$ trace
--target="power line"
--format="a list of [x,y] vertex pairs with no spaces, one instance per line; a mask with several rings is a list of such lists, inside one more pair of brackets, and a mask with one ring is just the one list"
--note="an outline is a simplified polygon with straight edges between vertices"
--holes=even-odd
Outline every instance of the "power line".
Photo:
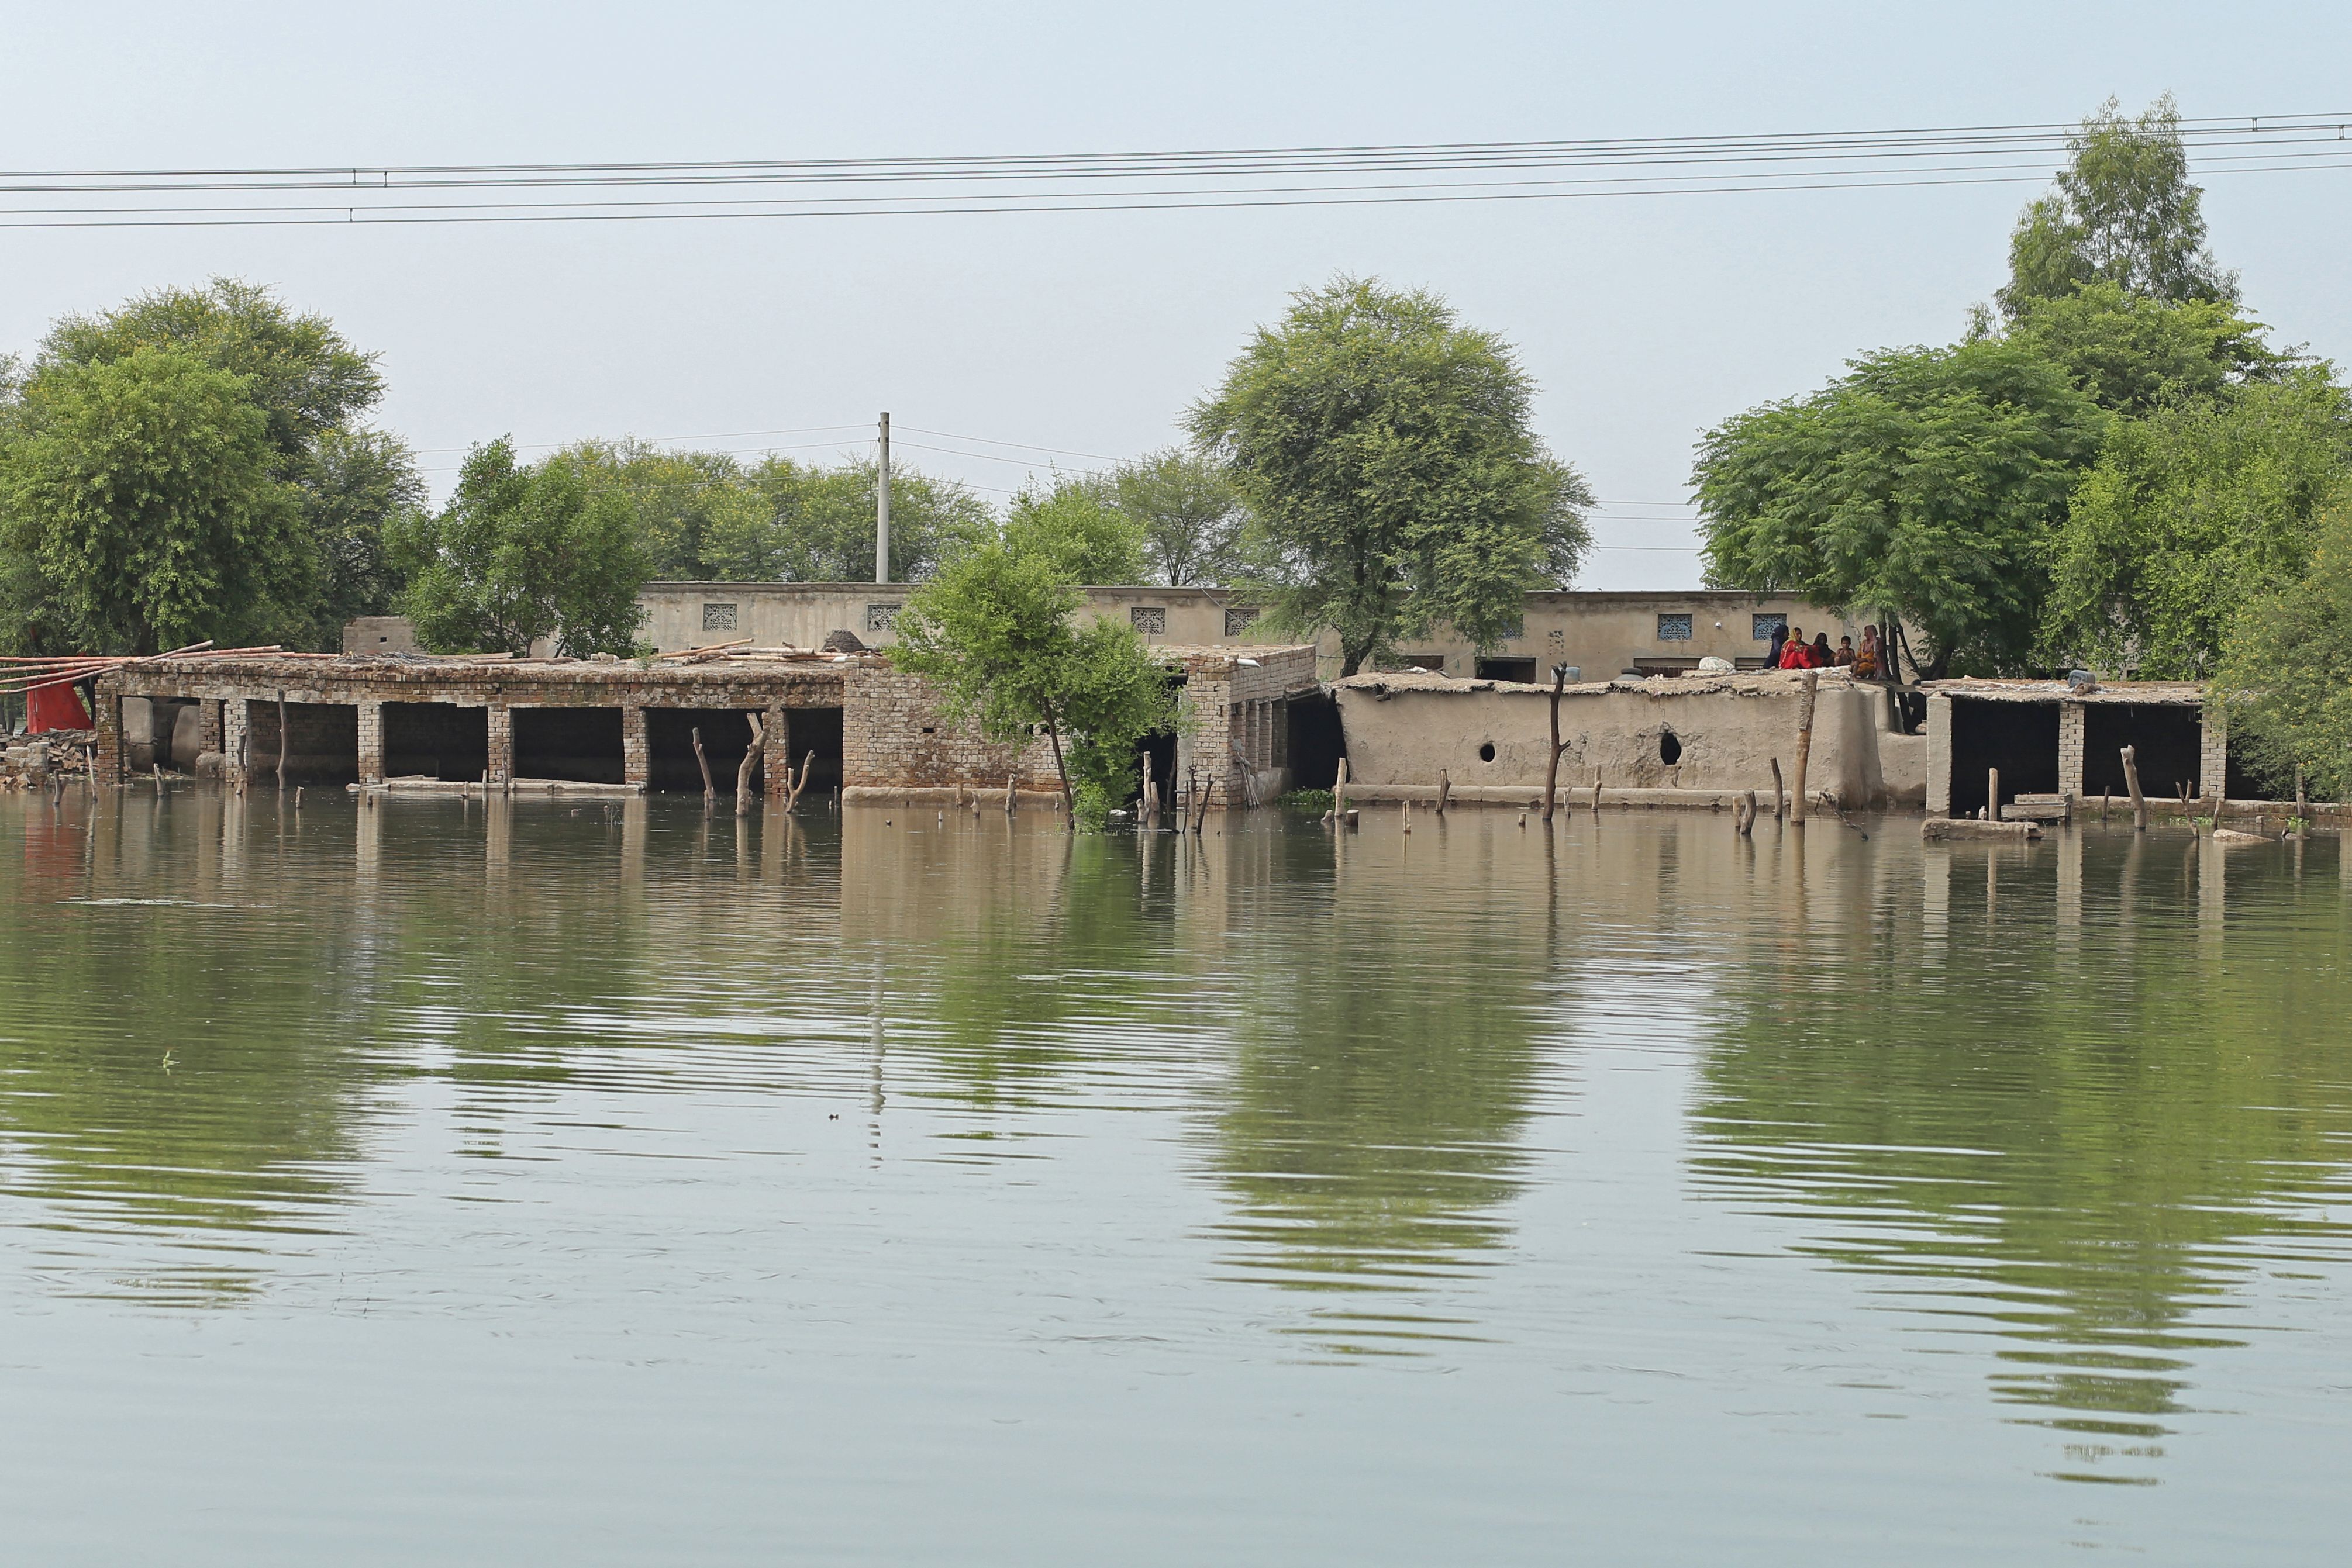
[[[1,173],[0,228],[644,221],[696,218],[958,215],[1551,200],[2026,183],[2044,178],[2081,130],[2072,123],[1748,135],[982,156],[642,162],[32,171]],[[2199,117],[2178,121],[2179,136],[2206,173],[2352,168],[2352,114]],[[1416,176],[1355,183],[1239,183],[1245,181],[1339,175]],[[624,197],[614,193],[690,188],[759,193]],[[315,199],[291,204],[244,200],[300,193]]]

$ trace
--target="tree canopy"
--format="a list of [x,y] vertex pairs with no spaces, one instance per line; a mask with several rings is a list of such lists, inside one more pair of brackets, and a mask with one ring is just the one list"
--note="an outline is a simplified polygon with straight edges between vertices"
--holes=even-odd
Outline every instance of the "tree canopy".
[[2003,308],[2014,314],[2032,299],[2064,298],[2086,282],[2107,281],[2144,298],[2173,303],[2235,300],[2238,291],[2236,275],[2221,270],[2207,249],[2200,189],[2188,177],[2187,153],[2179,135],[2179,110],[2168,94],[2135,120],[2122,115],[2111,98],[2069,140],[2070,159],[2050,193],[2029,204],[2011,235],[2010,282],[1998,294]]
[[1247,514],[1231,476],[1223,467],[1182,448],[1169,448],[1118,466],[1110,480],[1113,505],[1142,528],[1144,552],[1154,578],[1173,587],[1224,583],[1236,569],[1238,539]]
[[248,396],[247,378],[212,368],[185,352],[143,350],[102,362],[50,366],[34,377],[16,412],[5,471],[8,548],[24,558],[18,579],[46,602],[18,610],[57,643],[149,653],[207,638],[233,641],[265,631],[307,598],[315,559],[291,487],[273,478],[268,420]]
[[2319,369],[2306,368],[2283,382],[2245,387],[2229,398],[2184,401],[2112,424],[2096,463],[2072,495],[2065,522],[2051,543],[2052,585],[2044,640],[2052,658],[2155,678],[2201,679],[2211,674],[2231,619],[2248,598],[2274,592],[2296,578],[2311,557],[2318,513],[2352,478],[2352,399]]
[[[773,456],[748,465],[732,454],[675,451],[624,441],[580,443],[560,454],[596,487],[619,493],[630,508],[656,576],[667,579],[863,582],[873,579],[878,464],[868,455],[825,466]],[[891,577],[897,582],[920,580],[960,541],[994,532],[991,509],[963,486],[894,464],[892,477]]]
[[1006,545],[1014,554],[1042,557],[1066,580],[1082,584],[1124,584],[1142,581],[1146,574],[1146,528],[1118,505],[1115,485],[1099,477],[1058,477],[1049,488],[1025,486],[1014,497],[1002,533]]
[[622,496],[592,486],[576,464],[552,459],[534,466],[518,465],[510,441],[504,437],[469,452],[449,507],[436,516],[411,515],[395,528],[394,545],[411,580],[400,606],[416,623],[419,640],[435,652],[501,651],[522,654],[537,638],[553,635],[562,653],[632,653],[642,612],[637,598],[652,563],[637,540],[633,512]]
[[[219,277],[203,287],[155,289],[101,315],[64,317],[52,327],[28,372],[17,373],[27,399],[46,382],[165,354],[229,377],[240,399],[260,416],[260,465],[243,470],[257,490],[239,503],[216,495],[212,502],[251,515],[274,509],[289,497],[305,538],[281,540],[286,556],[259,564],[254,572],[226,566],[218,573],[226,594],[204,629],[330,648],[339,645],[341,623],[352,615],[384,612],[399,586],[383,547],[383,529],[391,517],[423,502],[423,489],[408,450],[398,438],[359,423],[383,394],[375,358],[354,349],[324,316],[295,312],[264,287]],[[97,635],[97,629],[43,599],[58,579],[19,559],[6,575],[18,636],[38,624],[78,638]],[[239,600],[239,595],[267,578],[268,600]],[[292,573],[295,554],[304,557],[306,581]],[[236,534],[245,525],[225,519],[217,527]]]
[[2217,681],[2228,706],[2231,745],[2257,773],[2284,784],[2299,768],[2317,798],[2342,800],[2352,791],[2352,495],[2339,494],[2320,517],[2309,568],[2301,577],[2239,606]]
[[1592,497],[1577,472],[1551,457],[1530,428],[1531,382],[1501,338],[1466,326],[1436,295],[1345,278],[1297,294],[1279,325],[1260,329],[1213,392],[1192,407],[1187,423],[1197,447],[1225,464],[1251,516],[1249,586],[1267,606],[1267,624],[1306,633],[1328,626],[1340,636],[1343,673],[1352,674],[1379,651],[1442,620],[1475,646],[1494,646],[1519,622],[1527,591],[1567,584],[1591,546],[1583,515]]
[[2021,661],[2032,648],[2042,613],[2042,557],[2065,509],[2077,471],[2095,456],[2108,417],[2054,363],[2021,343],[1985,340],[1948,348],[1891,350],[1853,361],[1848,374],[1810,397],[1766,405],[1731,419],[1704,437],[1695,475],[1711,586],[1797,591],[1821,603],[1891,610],[1923,637],[1929,674],[1955,667],[2001,669]]
[[1099,820],[1125,794],[1139,740],[1175,725],[1174,699],[1168,673],[1154,663],[1132,627],[1097,617],[1078,628],[1071,621],[1083,600],[1064,538],[1046,528],[1009,527],[1005,538],[972,546],[955,556],[909,598],[896,622],[900,640],[890,654],[897,666],[929,676],[942,687],[950,716],[975,718],[992,739],[1018,742],[1041,730],[1049,739],[1072,820]]

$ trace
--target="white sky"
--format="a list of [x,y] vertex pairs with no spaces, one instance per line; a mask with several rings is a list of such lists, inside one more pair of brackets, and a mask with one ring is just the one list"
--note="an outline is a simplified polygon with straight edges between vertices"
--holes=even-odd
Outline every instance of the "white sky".
[[[1585,588],[1675,588],[1696,583],[1684,502],[1692,444],[1703,427],[1758,401],[1808,390],[1871,347],[1949,339],[2002,277],[2008,228],[2034,184],[1237,212],[409,227],[0,231],[0,350],[29,350],[54,316],[223,272],[270,283],[383,356],[391,388],[381,419],[417,445],[438,487],[467,443],[510,432],[522,444],[863,425],[887,407],[906,443],[954,445],[904,427],[1117,457],[1171,442],[1177,415],[1294,288],[1349,271],[1433,288],[1517,345],[1540,386],[1540,430],[1605,498]],[[2352,7],[2314,5],[0,5],[0,166],[18,169],[971,154],[1857,130],[2076,120],[2112,91],[2133,111],[2168,89],[2189,116],[2351,110]],[[2352,170],[2215,175],[2206,199],[2217,253],[2283,340],[2352,354],[2352,299],[2343,286]],[[1027,465],[904,450],[900,459],[1003,492]],[[743,449],[822,438],[799,435],[691,443]]]

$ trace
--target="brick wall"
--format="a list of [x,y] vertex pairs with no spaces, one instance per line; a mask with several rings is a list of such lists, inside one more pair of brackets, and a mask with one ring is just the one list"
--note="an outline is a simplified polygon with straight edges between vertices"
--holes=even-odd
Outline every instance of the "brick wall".
[[1059,790],[1058,776],[1049,741],[1041,736],[1023,744],[988,741],[975,721],[951,722],[942,715],[938,690],[924,677],[874,665],[852,669],[844,682],[843,769],[845,789],[898,789],[965,786],[1002,789],[1009,774],[1021,790]]

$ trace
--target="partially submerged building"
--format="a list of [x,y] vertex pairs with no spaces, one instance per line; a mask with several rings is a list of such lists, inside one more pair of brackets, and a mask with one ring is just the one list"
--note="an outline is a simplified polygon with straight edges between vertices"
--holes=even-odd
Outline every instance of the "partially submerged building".
[[[1771,797],[1775,763],[1792,789],[1805,678],[1793,671],[1620,678],[1567,685],[1560,698],[1559,786],[1569,798],[1588,799],[1596,777],[1609,798],[1627,804],[1717,805],[1747,789]],[[1367,674],[1339,682],[1333,688],[1345,734],[1352,797],[1426,799],[1444,779],[1455,798],[1518,803],[1541,796],[1550,749],[1550,685],[1491,680],[1457,681],[1424,674]],[[1899,701],[1888,689],[1830,669],[1815,680],[1806,788],[1850,808],[1920,804],[1926,794],[1927,740],[1906,732]]]
[[1969,817],[1987,808],[1991,773],[1997,769],[2003,805],[2024,795],[2125,798],[2127,789],[2121,752],[2130,747],[2144,795],[2157,805],[2210,811],[2220,800],[2258,802],[2277,798],[2231,758],[2223,714],[2201,684],[2151,682],[2092,683],[2080,688],[2059,681],[1957,679],[1926,684],[1928,750],[1927,807],[1930,815]]
[[[1003,744],[943,715],[936,688],[873,652],[824,653],[772,647],[719,651],[644,661],[461,655],[264,655],[149,660],[112,670],[98,683],[96,770],[103,783],[156,766],[289,782],[371,786],[701,789],[706,765],[714,786],[729,791],[757,735],[756,774],[771,797],[782,792],[788,769],[808,768],[808,788],[877,799],[929,799],[983,789],[1040,792],[1058,788],[1051,750],[1043,737]],[[1218,781],[1217,806],[1268,800],[1287,787],[1288,705],[1315,692],[1313,649],[1304,646],[1252,651],[1171,648],[1160,651],[1192,720],[1154,751],[1164,789],[1189,778]]]

